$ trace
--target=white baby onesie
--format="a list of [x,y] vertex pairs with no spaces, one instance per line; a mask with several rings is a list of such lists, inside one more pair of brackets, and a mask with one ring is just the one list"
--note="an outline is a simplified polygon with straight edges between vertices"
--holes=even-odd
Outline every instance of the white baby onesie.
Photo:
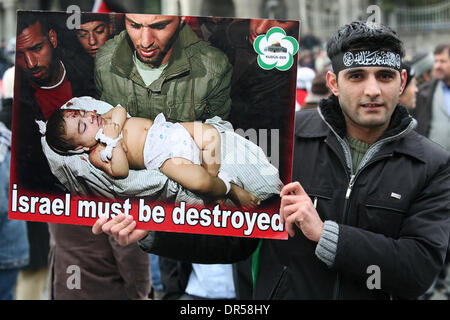
[[156,117],[152,126],[148,131],[143,153],[145,167],[148,169],[159,169],[166,160],[172,158],[183,158],[192,161],[194,164],[201,165],[201,156],[200,149],[195,143],[188,131],[179,123],[173,123],[167,122],[163,114],[159,113]]

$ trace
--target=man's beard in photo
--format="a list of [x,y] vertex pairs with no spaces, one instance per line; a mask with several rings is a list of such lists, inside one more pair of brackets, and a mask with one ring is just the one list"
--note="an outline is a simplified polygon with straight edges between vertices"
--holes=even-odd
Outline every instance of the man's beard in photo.
[[59,59],[55,57],[54,51],[53,53],[53,57],[49,66],[50,67],[44,67],[40,66],[36,67],[33,71],[38,71],[43,70],[47,73],[45,77],[46,78],[34,78],[32,74],[32,71],[28,70],[27,73],[28,78],[29,77],[30,81],[37,85],[41,87],[44,86],[50,86],[51,84],[52,79],[58,72],[59,63]]
[[159,68],[162,63],[168,52],[172,48],[178,37],[180,31],[183,26],[180,22],[176,30],[172,36],[168,41],[166,46],[164,50],[160,52],[156,58],[151,62],[143,60],[141,56],[138,54],[136,55],[140,61],[154,68]]

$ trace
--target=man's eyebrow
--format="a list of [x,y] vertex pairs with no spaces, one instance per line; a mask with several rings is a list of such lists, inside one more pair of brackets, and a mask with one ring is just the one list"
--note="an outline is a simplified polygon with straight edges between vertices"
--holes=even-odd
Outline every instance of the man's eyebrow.
[[[151,28],[159,26],[167,25],[171,23],[173,21],[170,19],[166,19],[168,20],[163,20],[152,23],[148,25],[147,26]],[[135,21],[128,17],[126,17],[126,21],[127,20],[131,23],[140,26],[144,26],[144,24],[139,23]]]
[[105,27],[106,25],[107,24],[103,22],[101,23],[94,28],[94,31],[102,27]]
[[390,68],[385,68],[377,71],[379,72],[377,73],[387,73],[394,74],[398,71]]
[[361,68],[353,68],[351,69],[346,71],[345,75],[349,75],[357,73],[365,72],[365,70]]
[[36,43],[26,49],[28,50],[32,50],[36,49],[40,46],[44,44],[43,43],[45,42],[41,41],[37,43]]

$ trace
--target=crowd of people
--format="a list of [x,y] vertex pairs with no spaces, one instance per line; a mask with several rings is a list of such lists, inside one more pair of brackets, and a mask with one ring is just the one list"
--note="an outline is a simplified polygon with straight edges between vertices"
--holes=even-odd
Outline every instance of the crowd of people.
[[[42,14],[20,13],[18,23],[15,73],[15,133],[19,142],[11,150],[12,94],[3,98],[0,132],[0,174],[8,173],[11,152],[19,164],[17,178],[23,188],[46,193],[65,193],[68,188],[54,175],[41,146],[41,134],[34,128],[36,119],[48,120],[52,114],[73,97],[91,96],[115,106],[122,105],[131,116],[154,120],[160,112],[173,122],[206,120],[218,115],[240,129],[279,129],[281,138],[293,134],[292,182],[286,180],[291,160],[288,155],[289,146],[279,146],[280,179],[287,182],[281,192],[281,217],[289,236],[288,240],[255,239],[136,230],[132,216],[119,215],[112,220],[99,219],[93,227],[9,220],[7,202],[3,200],[0,221],[0,299],[253,299],[431,299],[440,295],[450,299],[449,260],[450,204],[450,43],[438,45],[433,53],[406,55],[402,42],[394,31],[384,26],[369,26],[363,22],[353,22],[341,28],[324,44],[309,32],[301,39],[296,80],[289,72],[259,69],[253,41],[272,27],[281,27],[287,34],[298,38],[298,24],[292,21],[187,18],[174,16],[83,14],[80,27],[75,30],[65,30]],[[75,265],[81,268],[82,288],[68,287],[69,267]],[[379,266],[382,280],[372,288],[367,286],[369,266]],[[9,175],[0,175],[2,186],[1,198],[7,199],[9,192]],[[286,125],[293,114],[289,107],[295,99],[297,103],[293,133]],[[380,59],[345,59],[356,55],[380,55]],[[3,85],[14,80],[5,73]],[[297,95],[290,92],[297,82]],[[156,193],[167,193],[161,186]]]

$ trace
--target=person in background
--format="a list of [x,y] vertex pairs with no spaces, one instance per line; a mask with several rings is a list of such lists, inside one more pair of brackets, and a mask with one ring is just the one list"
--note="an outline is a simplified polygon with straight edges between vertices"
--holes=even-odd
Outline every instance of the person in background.
[[[418,123],[417,131],[427,137],[443,146],[446,150],[450,151],[450,43],[438,45],[434,51],[434,63],[433,72],[435,79],[421,85],[417,97],[417,107],[414,111],[413,115],[417,119]],[[445,264],[435,283],[427,292],[424,298],[428,299],[432,297],[434,293],[441,292],[450,300],[450,249],[448,249]]]
[[84,13],[81,17],[81,21],[80,28],[76,30],[76,36],[81,45],[86,52],[94,59],[99,48],[103,46],[108,39],[112,36],[113,30],[109,15],[107,14],[98,14]]
[[432,80],[432,71],[434,64],[434,56],[431,52],[429,53],[418,53],[413,56],[410,62],[411,68],[415,69],[415,76],[418,87]]
[[[9,72],[7,76],[2,78],[6,89],[1,97],[0,128],[0,300],[12,300],[17,298],[14,294],[14,289],[17,283],[18,275],[22,268],[27,266],[29,262],[29,246],[27,232],[27,226],[25,221],[15,220],[8,219],[9,197],[10,166],[11,128],[12,91],[13,73]],[[9,70],[15,71],[13,67]]]
[[310,90],[307,95],[305,101],[304,105],[301,110],[313,109],[317,107],[321,99],[326,99],[331,93],[331,92],[327,85],[326,80],[326,72],[321,72],[316,75],[312,81]]
[[405,62],[402,67],[406,70],[407,76],[405,88],[401,95],[399,97],[399,103],[403,105],[408,109],[411,114],[416,107],[416,96],[419,91],[416,82],[415,73],[415,69],[411,67],[411,62]]
[[436,78],[433,80],[419,87],[419,92],[417,98],[417,107],[414,111],[413,115],[418,121],[417,131],[427,137],[443,146],[446,150],[450,150],[450,44],[443,44],[437,46],[434,51],[434,59],[435,63],[433,68]]

